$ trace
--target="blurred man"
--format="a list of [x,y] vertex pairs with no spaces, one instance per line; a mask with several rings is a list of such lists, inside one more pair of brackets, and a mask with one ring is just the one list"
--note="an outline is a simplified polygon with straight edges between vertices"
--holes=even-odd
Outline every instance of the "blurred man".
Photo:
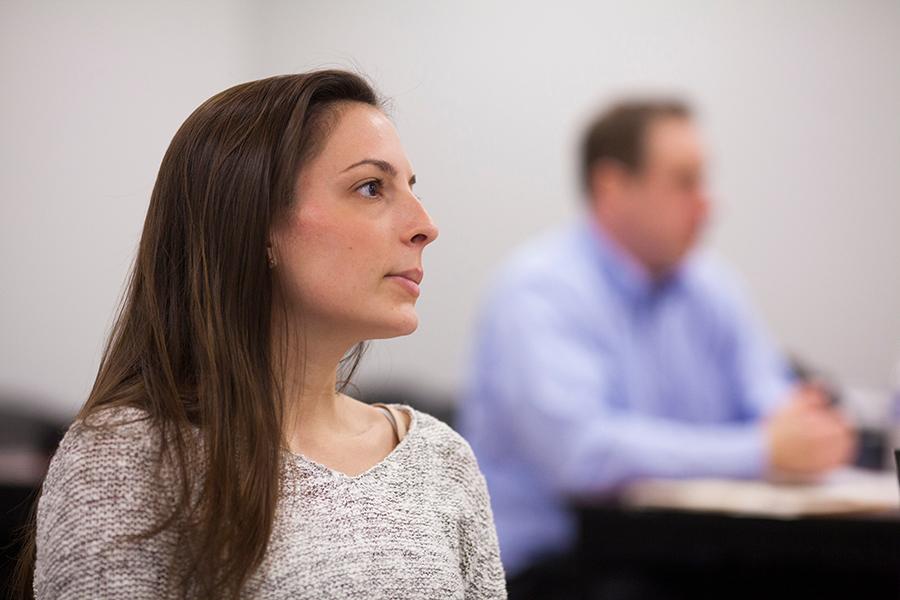
[[571,549],[577,531],[566,503],[574,497],[609,492],[632,480],[653,477],[726,477],[759,478],[774,474],[816,475],[846,463],[852,451],[852,436],[845,422],[828,406],[823,393],[812,387],[792,384],[786,364],[767,337],[733,275],[710,256],[693,250],[709,213],[703,145],[687,106],[673,101],[623,102],[592,123],[582,145],[582,171],[587,200],[585,219],[522,247],[498,273],[479,323],[474,372],[461,408],[460,425],[473,447],[487,479],[512,599],[517,584]]

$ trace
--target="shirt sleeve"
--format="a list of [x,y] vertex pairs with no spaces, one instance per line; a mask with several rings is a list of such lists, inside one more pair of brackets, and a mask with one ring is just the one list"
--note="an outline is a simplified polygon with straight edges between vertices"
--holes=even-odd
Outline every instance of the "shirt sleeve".
[[745,418],[758,419],[768,416],[786,400],[794,383],[787,362],[772,340],[759,315],[752,305],[742,284],[736,276],[722,274],[720,295],[728,333],[728,355],[732,378],[732,388],[738,391]]
[[176,542],[171,531],[167,530],[149,539],[130,541],[126,537],[150,529],[172,504],[170,492],[159,484],[157,470],[152,466],[158,444],[152,444],[147,426],[142,424],[122,425],[110,430],[89,430],[79,421],[68,430],[51,462],[38,504],[34,590],[36,599],[110,598],[153,599],[171,597],[169,572]]
[[457,465],[461,471],[460,479],[465,497],[461,527],[460,548],[466,600],[485,600],[506,599],[507,595],[504,570],[500,559],[499,546],[485,479],[479,468],[475,457],[468,443],[460,437],[457,455]]
[[767,461],[763,430],[757,423],[713,424],[696,425],[676,420],[635,414],[615,406],[611,351],[583,331],[584,327],[573,313],[568,315],[563,301],[549,299],[544,293],[529,290],[517,294],[514,302],[508,302],[492,314],[492,339],[503,340],[503,347],[493,349],[491,363],[480,366],[491,373],[491,395],[501,403],[507,426],[513,433],[516,449],[524,454],[549,486],[566,495],[588,495],[604,492],[634,479],[658,477],[759,477]]

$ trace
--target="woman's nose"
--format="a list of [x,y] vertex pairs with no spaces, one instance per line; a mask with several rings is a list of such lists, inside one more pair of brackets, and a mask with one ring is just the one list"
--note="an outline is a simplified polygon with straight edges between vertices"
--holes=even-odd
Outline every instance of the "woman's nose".
[[419,245],[423,247],[435,240],[439,234],[439,230],[428,213],[421,204],[417,197],[415,203],[417,213],[413,222],[412,228],[405,237],[412,245]]

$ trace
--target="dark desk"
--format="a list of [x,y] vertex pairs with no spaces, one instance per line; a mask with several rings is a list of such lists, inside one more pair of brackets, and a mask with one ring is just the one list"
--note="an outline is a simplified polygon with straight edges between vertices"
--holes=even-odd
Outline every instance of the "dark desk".
[[[783,519],[733,516],[726,514],[654,509],[632,509],[609,505],[580,507],[580,542],[577,557],[580,576],[589,598],[795,598],[853,598],[900,598],[900,512],[869,515]],[[634,595],[612,593],[608,590],[628,588],[604,583],[624,576],[627,580],[646,582],[652,590]]]

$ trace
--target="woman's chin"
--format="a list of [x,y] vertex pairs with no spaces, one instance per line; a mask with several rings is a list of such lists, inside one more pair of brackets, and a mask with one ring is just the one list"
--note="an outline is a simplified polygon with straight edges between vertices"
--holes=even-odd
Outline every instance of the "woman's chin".
[[416,331],[418,327],[418,317],[414,314],[409,318],[405,319],[403,322],[397,323],[396,332],[392,337],[409,335]]
[[418,327],[418,316],[413,312],[409,314],[395,315],[393,319],[379,324],[371,333],[367,339],[385,339],[409,335],[416,331]]

